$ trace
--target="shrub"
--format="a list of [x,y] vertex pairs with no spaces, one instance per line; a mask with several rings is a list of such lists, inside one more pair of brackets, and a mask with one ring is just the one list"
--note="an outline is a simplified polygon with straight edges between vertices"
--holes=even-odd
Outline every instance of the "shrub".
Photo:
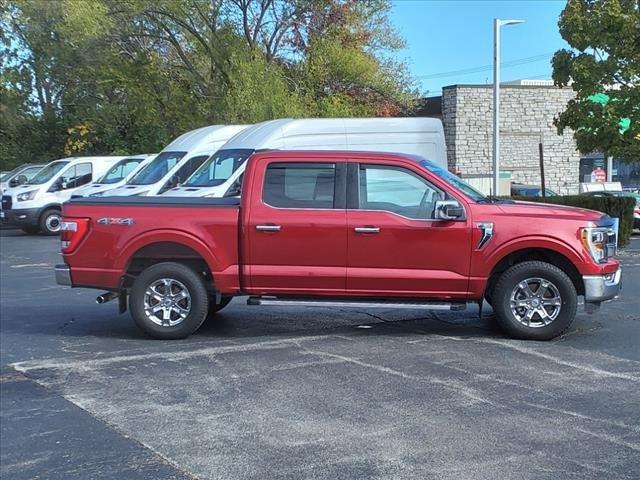
[[582,195],[575,195],[571,196],[553,196],[544,198],[540,197],[513,197],[513,199],[518,200],[557,204],[582,208],[599,211],[613,217],[619,218],[619,234],[618,243],[621,247],[627,245],[630,241],[633,228],[633,211],[636,203],[634,198],[630,197],[601,197]]

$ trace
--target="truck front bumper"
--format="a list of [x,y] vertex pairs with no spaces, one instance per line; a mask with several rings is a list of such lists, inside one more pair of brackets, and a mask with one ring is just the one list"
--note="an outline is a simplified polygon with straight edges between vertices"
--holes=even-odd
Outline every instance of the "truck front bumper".
[[72,286],[70,267],[65,264],[60,265],[55,265],[55,273],[56,283],[60,285],[68,286]]
[[17,227],[34,226],[39,224],[40,208],[33,208],[31,209],[18,209],[2,210],[2,224]]
[[614,298],[618,295],[621,288],[621,267],[615,273],[600,275],[584,275],[583,280],[585,289],[585,293],[584,297],[585,303],[599,303],[603,301],[610,300]]

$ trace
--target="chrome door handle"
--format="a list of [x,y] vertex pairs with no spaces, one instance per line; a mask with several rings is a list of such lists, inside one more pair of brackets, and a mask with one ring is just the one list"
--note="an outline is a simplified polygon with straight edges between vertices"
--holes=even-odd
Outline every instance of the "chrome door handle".
[[380,232],[380,228],[378,227],[355,227],[354,230],[357,233],[359,233],[376,234]]
[[260,231],[271,232],[278,232],[282,229],[280,225],[256,225],[256,230]]

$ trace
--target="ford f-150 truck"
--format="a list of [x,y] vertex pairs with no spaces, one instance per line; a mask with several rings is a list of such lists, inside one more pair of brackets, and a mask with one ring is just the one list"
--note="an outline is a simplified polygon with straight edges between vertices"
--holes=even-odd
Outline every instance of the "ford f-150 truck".
[[538,340],[554,338],[567,330],[575,316],[580,295],[589,311],[618,294],[622,272],[616,259],[617,221],[599,212],[551,205],[516,202],[485,197],[454,175],[423,158],[385,153],[269,151],[253,154],[245,171],[240,198],[112,197],[74,199],[64,204],[61,240],[64,264],[55,267],[58,284],[107,290],[97,298],[98,304],[118,297],[121,313],[129,307],[135,323],[151,336],[164,339],[183,338],[195,332],[207,317],[225,307],[233,296],[247,295],[249,305],[306,305],[375,308],[463,309],[468,302],[489,302],[501,327],[513,337]]

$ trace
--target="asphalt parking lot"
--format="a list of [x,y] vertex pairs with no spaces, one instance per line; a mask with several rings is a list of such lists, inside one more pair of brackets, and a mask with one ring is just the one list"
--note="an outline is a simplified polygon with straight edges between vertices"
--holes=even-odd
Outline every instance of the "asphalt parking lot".
[[127,314],[118,315],[115,304],[95,305],[96,291],[56,286],[52,268],[59,260],[57,239],[2,229],[0,270],[1,452],[0,477],[8,479],[163,479],[309,478],[318,479],[392,478],[405,479],[507,479],[638,478],[640,459],[640,237],[622,254],[624,290],[620,298],[591,316],[580,313],[569,333],[549,343],[508,340],[494,326],[489,314],[478,320],[477,309],[445,314],[389,310],[349,311],[321,308],[292,309],[249,307],[239,298],[188,340],[166,342],[147,339],[137,330]]

